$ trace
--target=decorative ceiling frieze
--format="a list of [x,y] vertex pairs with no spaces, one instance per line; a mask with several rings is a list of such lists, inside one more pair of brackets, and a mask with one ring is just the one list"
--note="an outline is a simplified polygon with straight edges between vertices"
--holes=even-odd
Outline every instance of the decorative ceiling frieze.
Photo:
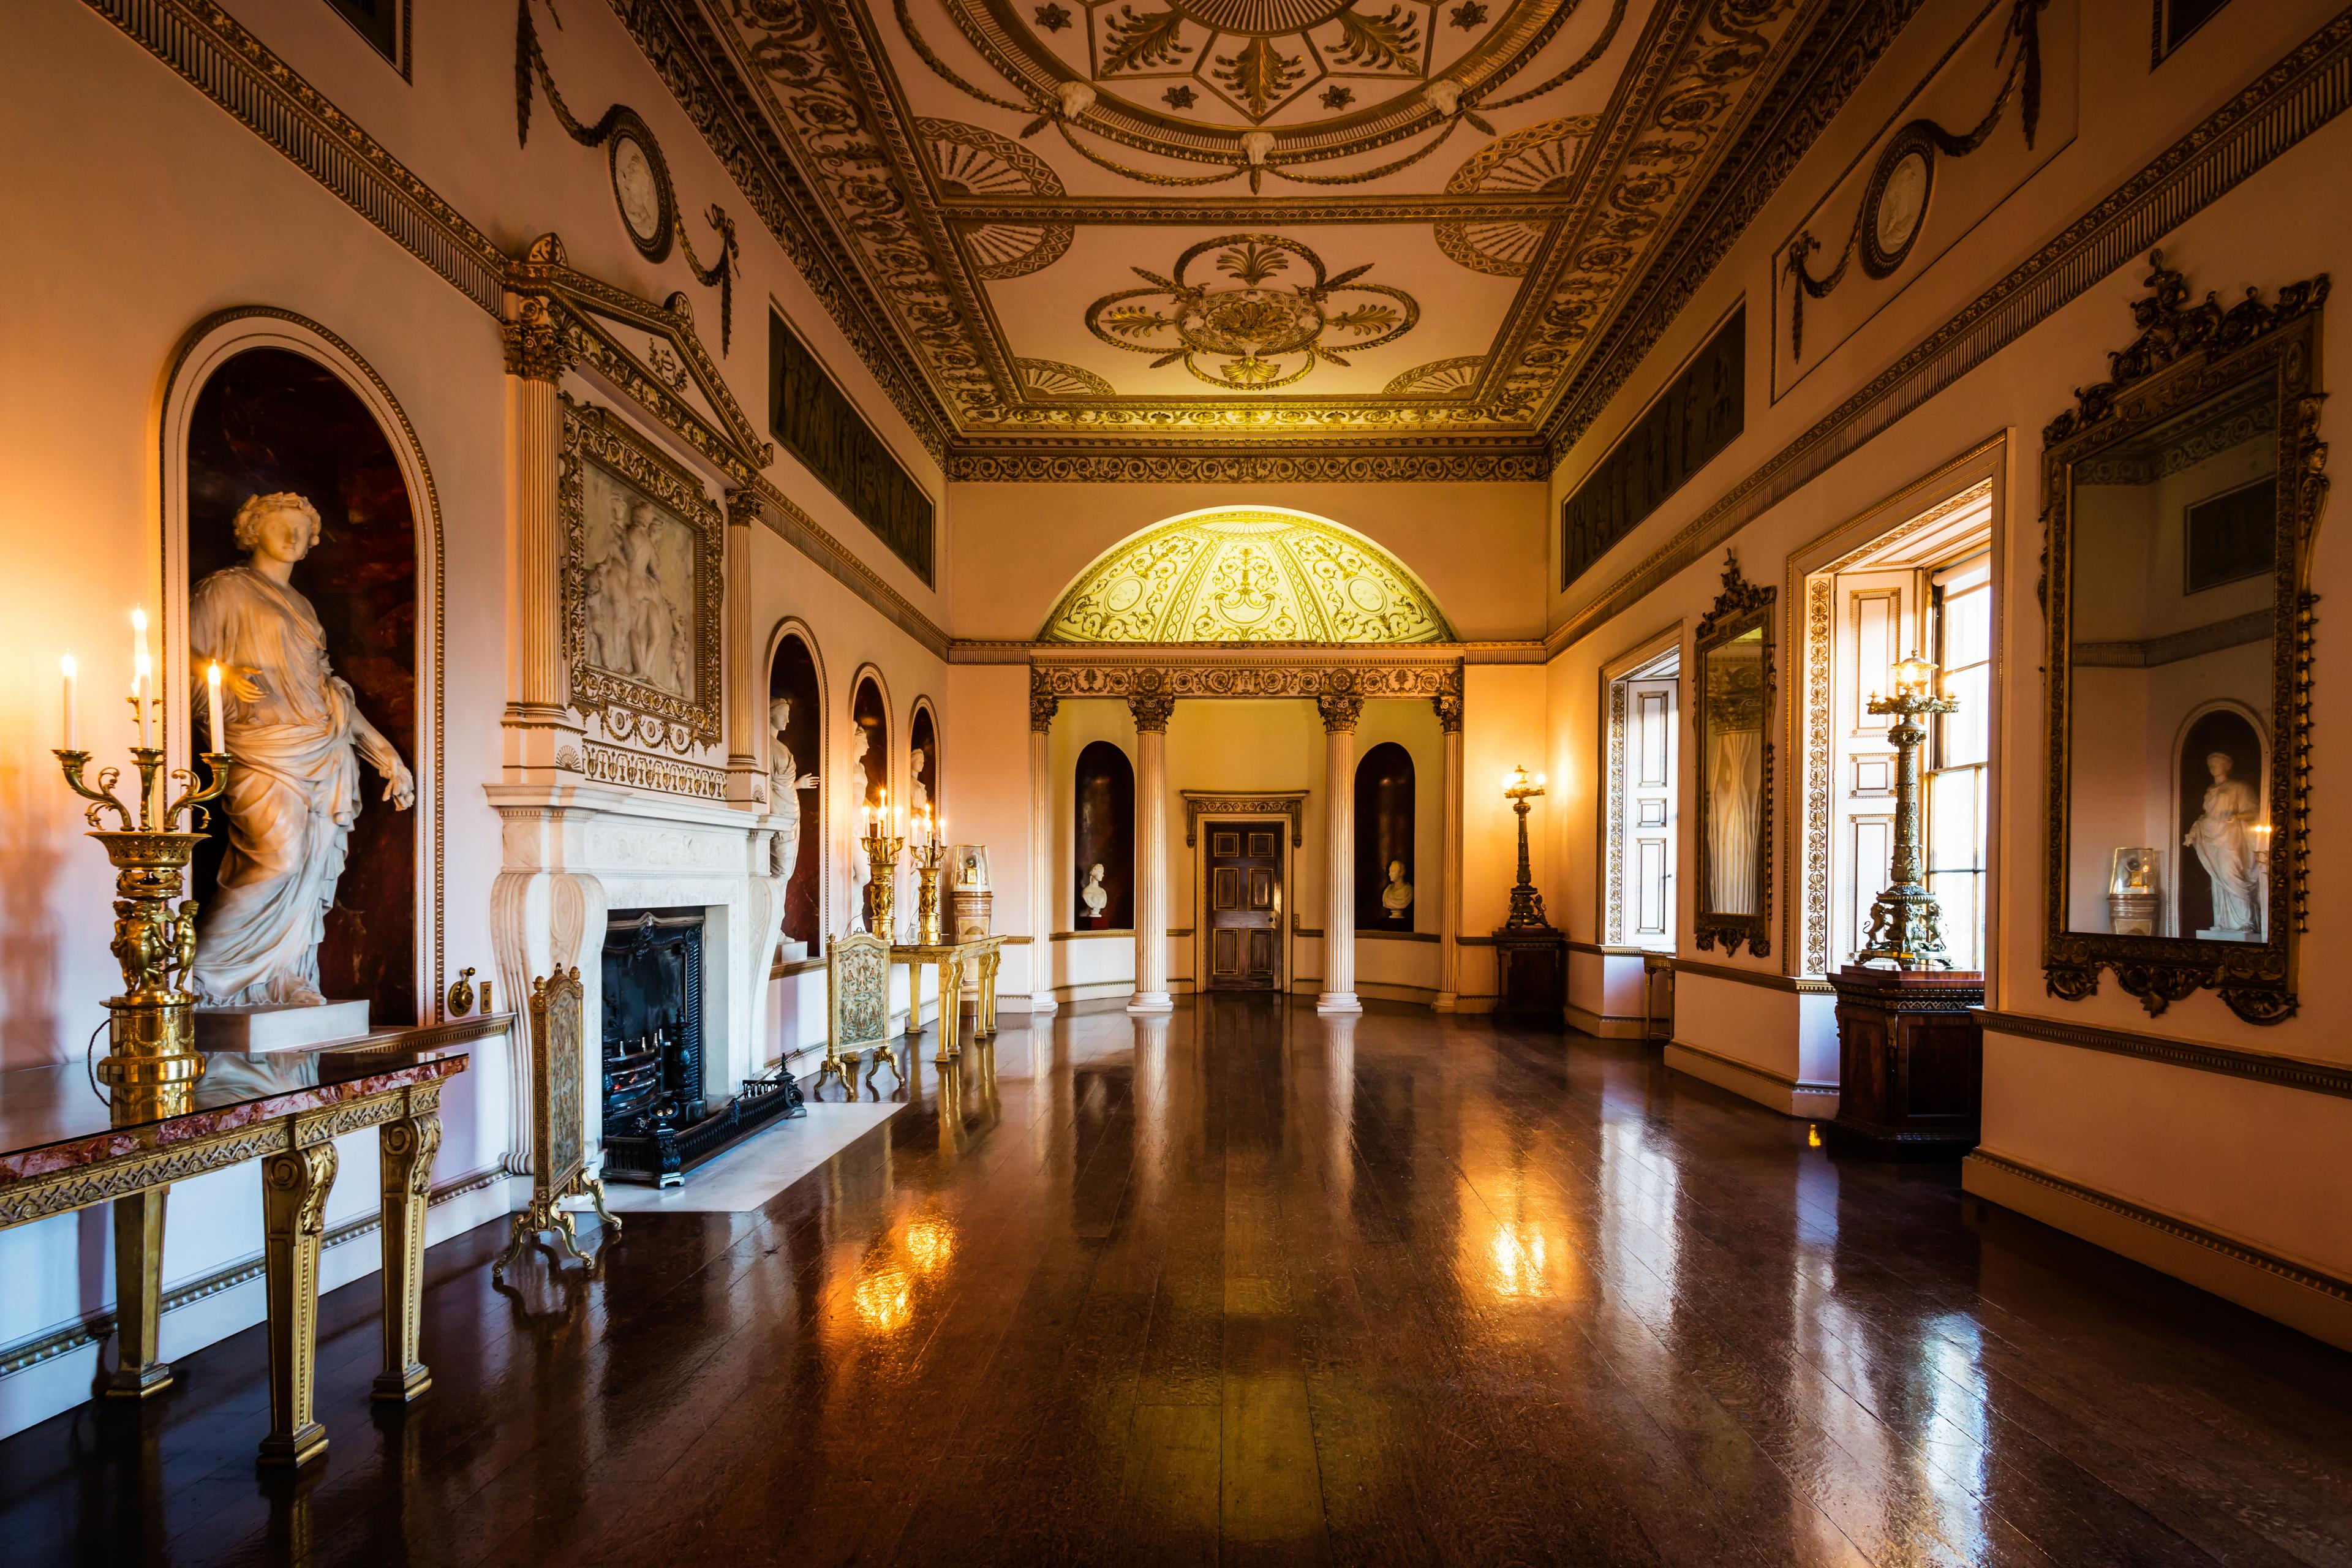
[[[1528,472],[1559,406],[1664,255],[1690,249],[1680,226],[1731,163],[1747,163],[1757,106],[1861,0],[609,0],[798,264],[827,273],[819,295],[869,365],[883,346],[886,386],[957,474],[1223,473],[1228,450],[1279,448],[1278,468],[1330,468],[1307,449],[1331,444],[1341,472]],[[1399,363],[1391,346],[1410,332],[1420,354]]]

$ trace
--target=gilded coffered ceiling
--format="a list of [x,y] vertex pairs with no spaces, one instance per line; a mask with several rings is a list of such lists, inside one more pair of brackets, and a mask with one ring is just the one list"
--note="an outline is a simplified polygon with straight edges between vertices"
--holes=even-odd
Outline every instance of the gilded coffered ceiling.
[[1873,26],[1867,0],[613,0],[613,4],[899,404],[966,478],[1012,477],[1104,454],[1285,452],[1384,460],[1388,470],[1539,475],[1570,396],[1592,390],[1597,351],[1622,345],[1667,257],[1688,254],[1694,225],[1722,225],[1727,180],[1767,136],[1807,138],[1826,111],[1796,112],[1801,89],[1836,49],[1867,65],[1896,23]]

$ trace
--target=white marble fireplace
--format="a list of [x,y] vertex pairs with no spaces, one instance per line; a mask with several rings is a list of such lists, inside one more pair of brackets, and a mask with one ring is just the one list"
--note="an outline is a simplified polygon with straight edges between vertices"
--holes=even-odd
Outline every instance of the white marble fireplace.
[[[617,785],[490,784],[485,793],[502,819],[502,865],[492,891],[493,943],[507,1004],[523,1011],[531,980],[560,966],[578,968],[584,993],[584,1118],[592,1151],[601,1143],[602,952],[611,910],[695,908],[704,912],[705,1090],[725,1100],[769,1060],[763,999],[767,962],[781,931],[782,885],[769,871],[775,819],[763,811]],[[530,1146],[530,1052],[518,1049],[513,1100],[518,1167]]]

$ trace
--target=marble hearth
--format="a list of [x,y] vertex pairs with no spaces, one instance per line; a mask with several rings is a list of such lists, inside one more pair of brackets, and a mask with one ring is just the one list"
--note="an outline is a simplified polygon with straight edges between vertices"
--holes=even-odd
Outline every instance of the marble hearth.
[[[502,821],[502,865],[492,889],[492,933],[500,983],[519,1003],[528,997],[530,979],[560,966],[579,968],[584,994],[583,1049],[599,1052],[604,1037],[602,951],[611,911],[635,909],[695,910],[704,914],[704,1088],[713,1100],[724,1100],[770,1060],[762,984],[782,918],[782,889],[769,872],[774,817],[740,806],[604,784],[493,784],[484,788]],[[530,1147],[529,1058],[518,1049],[510,1113],[519,1169]],[[601,1084],[597,1060],[583,1060],[583,1079],[590,1102],[583,1108],[593,1158],[601,1157]]]

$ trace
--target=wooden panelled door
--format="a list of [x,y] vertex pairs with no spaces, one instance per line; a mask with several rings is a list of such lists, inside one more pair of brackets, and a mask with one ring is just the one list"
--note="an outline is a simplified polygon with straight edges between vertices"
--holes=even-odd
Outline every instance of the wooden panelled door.
[[1208,821],[1202,827],[1207,836],[1208,988],[1216,991],[1280,991],[1281,984],[1282,866],[1280,822]]

